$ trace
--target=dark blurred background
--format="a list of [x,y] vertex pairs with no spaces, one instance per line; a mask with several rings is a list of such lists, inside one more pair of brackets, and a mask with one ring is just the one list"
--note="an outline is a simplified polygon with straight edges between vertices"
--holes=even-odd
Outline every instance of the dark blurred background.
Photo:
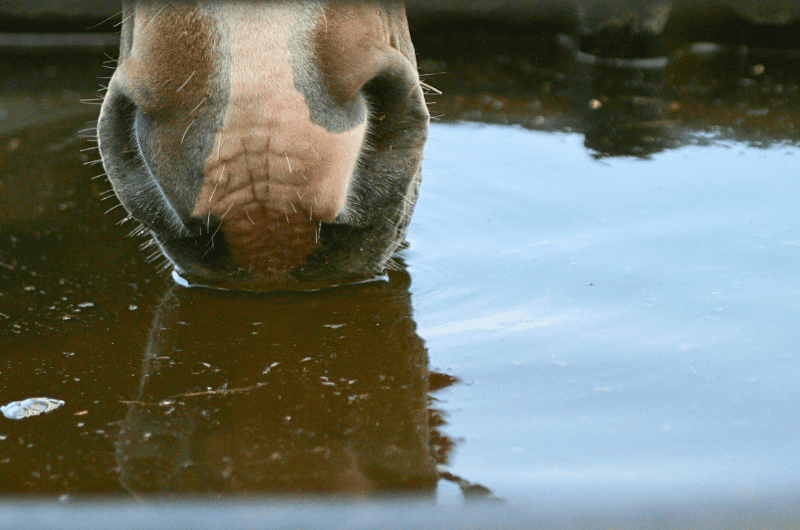
[[[773,1],[753,0],[623,0],[564,0],[528,1],[522,0],[436,1],[411,0],[406,3],[422,79],[443,93],[428,95],[434,120],[512,123],[534,129],[579,131],[585,135],[587,148],[597,156],[644,156],[696,140],[695,132],[713,129],[717,135],[765,144],[776,141],[795,141],[798,128],[798,77],[800,58],[800,0]],[[67,116],[96,113],[106,79],[113,72],[121,5],[115,0],[88,0],[80,3],[63,0],[7,0],[0,5],[0,135]]]

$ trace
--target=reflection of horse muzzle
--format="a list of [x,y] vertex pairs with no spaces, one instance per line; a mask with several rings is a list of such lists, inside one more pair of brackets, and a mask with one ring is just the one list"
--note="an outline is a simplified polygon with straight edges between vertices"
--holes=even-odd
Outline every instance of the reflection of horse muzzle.
[[394,272],[392,280],[306,293],[258,295],[181,288],[167,294],[161,302],[146,349],[138,395],[128,403],[128,412],[122,423],[116,454],[122,485],[134,493],[174,492],[369,493],[390,492],[428,496],[434,492],[438,478],[436,463],[447,458],[435,443],[447,446],[432,420],[439,417],[429,411],[429,377],[427,353],[412,320],[407,274]]

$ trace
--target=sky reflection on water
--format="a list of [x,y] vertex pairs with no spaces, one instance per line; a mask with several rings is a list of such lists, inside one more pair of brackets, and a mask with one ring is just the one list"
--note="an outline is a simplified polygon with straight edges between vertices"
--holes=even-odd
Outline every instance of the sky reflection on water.
[[705,146],[689,145],[642,158],[592,159],[579,134],[531,132],[520,128],[462,124],[434,126],[423,190],[409,237],[415,316],[430,353],[431,365],[458,376],[466,383],[444,390],[449,435],[459,440],[452,471],[493,486],[500,497],[549,497],[557,491],[643,491],[679,494],[719,491],[733,495],[745,484],[756,484],[762,491],[781,484],[796,489],[800,364],[797,354],[800,280],[796,266],[800,245],[800,225],[796,214],[800,191],[795,170],[798,148],[781,143],[765,149],[722,140]]

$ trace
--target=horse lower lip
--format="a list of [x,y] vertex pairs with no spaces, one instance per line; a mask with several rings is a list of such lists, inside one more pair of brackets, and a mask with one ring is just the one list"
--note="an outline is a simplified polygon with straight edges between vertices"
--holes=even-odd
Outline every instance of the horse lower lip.
[[304,265],[304,260],[315,250],[321,247],[320,237],[321,223],[312,220],[304,213],[289,214],[258,208],[251,204],[249,208],[233,209],[223,221],[212,216],[208,220],[193,218],[186,233],[176,237],[154,231],[155,238],[164,253],[174,265],[185,282],[194,285],[214,285],[255,290],[266,290],[276,286],[293,283],[292,272]]
[[260,208],[251,211],[243,208],[225,218],[221,231],[225,238],[232,263],[237,267],[251,271],[273,273],[282,273],[287,272],[301,265],[306,256],[319,246],[319,223],[312,220],[304,212],[288,213]]

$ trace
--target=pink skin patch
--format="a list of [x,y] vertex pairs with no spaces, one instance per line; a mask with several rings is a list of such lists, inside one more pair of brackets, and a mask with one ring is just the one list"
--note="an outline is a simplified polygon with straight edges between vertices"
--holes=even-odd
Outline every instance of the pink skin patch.
[[287,6],[275,3],[254,11],[231,5],[227,22],[232,31],[229,103],[222,126],[215,136],[212,151],[205,164],[204,181],[192,215],[201,219],[215,216],[223,222],[221,228],[236,266],[243,269],[269,273],[279,273],[296,267],[318,245],[319,222],[332,222],[346,207],[347,191],[366,135],[366,122],[344,133],[334,134],[312,121],[304,95],[296,90],[292,76],[292,59],[289,43],[291,12]]

